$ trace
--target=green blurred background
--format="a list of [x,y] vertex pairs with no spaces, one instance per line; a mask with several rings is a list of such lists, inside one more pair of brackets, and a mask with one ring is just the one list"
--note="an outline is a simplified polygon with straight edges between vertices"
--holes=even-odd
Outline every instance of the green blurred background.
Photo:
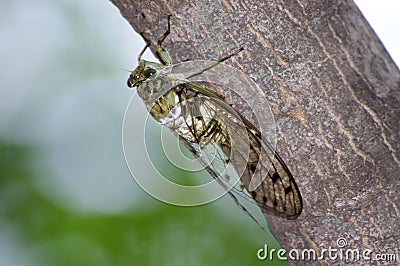
[[[205,206],[187,208],[168,205],[154,199],[141,190],[130,175],[123,156],[121,136],[123,115],[132,93],[126,87],[127,69],[134,69],[137,57],[144,44],[109,1],[48,0],[0,1],[0,52],[1,56],[0,87],[0,265],[268,265],[272,262],[258,260],[255,252],[266,243],[272,248],[278,247],[272,236],[263,231],[226,197]],[[138,119],[144,119],[144,105],[136,107]],[[161,162],[167,173],[174,173],[173,167]],[[190,176],[179,171],[179,175],[190,180]],[[272,265],[286,265],[286,262],[276,262]],[[138,156],[143,156],[144,151],[137,150]],[[146,59],[154,58],[147,52]]]

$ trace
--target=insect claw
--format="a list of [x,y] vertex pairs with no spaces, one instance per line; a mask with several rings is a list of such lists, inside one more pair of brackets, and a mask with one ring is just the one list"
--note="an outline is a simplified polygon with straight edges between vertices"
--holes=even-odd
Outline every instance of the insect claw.
[[240,52],[244,50],[244,48],[242,47],[240,48],[236,51],[230,54],[229,55],[218,60],[218,62],[222,63],[223,62],[232,57],[236,55]]

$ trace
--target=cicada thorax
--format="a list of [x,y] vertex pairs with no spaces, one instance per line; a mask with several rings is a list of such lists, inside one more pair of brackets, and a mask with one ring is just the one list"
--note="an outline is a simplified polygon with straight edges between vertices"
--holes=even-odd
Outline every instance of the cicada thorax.
[[140,97],[146,105],[147,109],[150,107],[163,96],[169,92],[172,88],[184,82],[183,81],[177,80],[160,73],[156,73],[149,78],[138,87],[137,91]]

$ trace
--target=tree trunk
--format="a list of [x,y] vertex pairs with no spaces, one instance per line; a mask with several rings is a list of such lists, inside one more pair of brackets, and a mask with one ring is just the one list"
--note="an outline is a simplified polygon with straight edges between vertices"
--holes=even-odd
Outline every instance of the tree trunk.
[[[154,44],[166,29],[167,15],[172,14],[171,23],[172,33],[166,40],[164,45],[176,63],[188,59],[215,59],[241,47],[246,48],[242,53],[229,62],[253,78],[263,90],[272,108],[279,131],[277,150],[290,169],[298,184],[303,198],[304,209],[300,217],[292,222],[271,216],[267,217],[270,229],[285,249],[314,249],[320,256],[323,248],[338,248],[336,241],[341,237],[347,241],[345,249],[372,250],[371,259],[378,253],[394,253],[399,261],[400,227],[400,146],[399,126],[400,92],[400,75],[399,70],[352,0],[313,1],[309,0],[274,1],[238,0],[199,1],[149,0],[112,0],[135,30]],[[294,265],[322,264],[322,260],[304,262],[298,260],[290,262]],[[334,264],[340,261],[326,259],[327,263]]]

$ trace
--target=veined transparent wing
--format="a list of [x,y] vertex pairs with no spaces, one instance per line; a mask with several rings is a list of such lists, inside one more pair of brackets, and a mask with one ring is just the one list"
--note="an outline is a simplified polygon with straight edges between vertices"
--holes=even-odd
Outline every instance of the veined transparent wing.
[[[229,194],[239,206],[254,219],[254,218],[238,200],[237,196],[251,198],[261,209],[263,213],[276,215],[288,219],[294,219],[300,215],[302,208],[302,201],[299,190],[291,173],[281,158],[273,149],[266,139],[262,137],[260,133],[255,126],[212,92],[197,84],[189,82],[177,86],[172,89],[179,99],[174,111],[178,115],[173,120],[174,125],[166,125],[177,133],[184,144],[205,167],[212,177],[218,181],[220,185],[227,189]],[[228,168],[232,165],[240,178],[241,186],[246,191],[241,191],[228,184],[231,178]],[[166,122],[171,123],[172,119]]]

